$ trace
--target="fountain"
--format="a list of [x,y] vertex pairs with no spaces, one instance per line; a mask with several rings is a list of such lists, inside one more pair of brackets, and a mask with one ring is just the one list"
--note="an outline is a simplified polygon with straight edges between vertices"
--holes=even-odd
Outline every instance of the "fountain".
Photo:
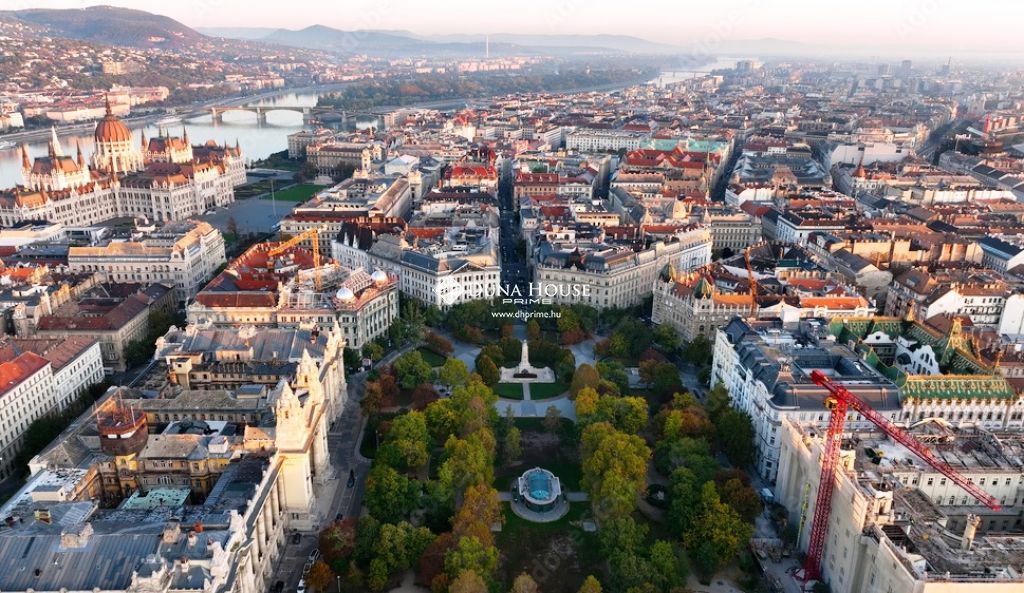
[[506,383],[531,383],[535,382],[544,383],[551,383],[555,381],[555,375],[553,370],[547,367],[541,368],[536,368],[531,365],[529,361],[529,350],[527,340],[522,341],[521,359],[518,365],[514,368],[502,368],[500,372],[501,374],[501,382]]

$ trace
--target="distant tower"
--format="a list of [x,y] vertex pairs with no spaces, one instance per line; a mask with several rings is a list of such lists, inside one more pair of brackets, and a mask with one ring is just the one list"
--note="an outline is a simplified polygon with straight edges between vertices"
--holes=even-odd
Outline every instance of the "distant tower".
[[486,36],[485,37],[485,58],[488,60],[490,56],[489,51],[489,35],[488,35]]

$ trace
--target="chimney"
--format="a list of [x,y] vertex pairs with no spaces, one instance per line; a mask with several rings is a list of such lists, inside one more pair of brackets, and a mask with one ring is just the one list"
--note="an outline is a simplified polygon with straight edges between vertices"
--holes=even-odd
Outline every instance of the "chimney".
[[970,551],[972,547],[976,534],[977,529],[980,524],[981,520],[979,516],[974,514],[969,514],[967,517],[965,529],[961,540],[960,551]]

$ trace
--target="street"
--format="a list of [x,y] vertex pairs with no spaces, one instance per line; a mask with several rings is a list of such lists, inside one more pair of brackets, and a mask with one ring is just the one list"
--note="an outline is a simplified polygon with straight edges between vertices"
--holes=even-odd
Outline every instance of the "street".
[[[359,442],[364,423],[359,404],[365,388],[365,376],[361,374],[348,379],[348,398],[341,416],[328,431],[328,444],[334,476],[324,484],[315,485],[322,527],[334,521],[339,514],[346,518],[356,518],[360,512],[365,485],[365,479],[371,463],[359,454]],[[292,544],[293,532],[289,532],[283,554],[275,572],[275,580],[282,580],[285,585],[284,591],[289,592],[295,591],[309,556],[318,546],[317,533],[301,533],[299,544]],[[354,486],[350,488],[347,484],[350,469],[354,470],[356,479]]]

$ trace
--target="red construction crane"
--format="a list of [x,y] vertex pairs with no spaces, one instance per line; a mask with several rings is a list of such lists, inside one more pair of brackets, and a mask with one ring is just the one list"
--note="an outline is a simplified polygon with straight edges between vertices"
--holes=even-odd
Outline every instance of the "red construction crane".
[[825,401],[826,407],[831,409],[829,424],[825,440],[820,483],[816,500],[815,511],[804,568],[806,580],[817,580],[820,576],[820,569],[828,527],[832,496],[835,483],[835,473],[847,411],[851,408],[880,428],[893,440],[903,445],[979,501],[993,510],[999,511],[1001,506],[993,497],[960,474],[909,433],[874,410],[870,406],[819,370],[814,370],[811,374],[812,382],[828,390],[829,394]]

